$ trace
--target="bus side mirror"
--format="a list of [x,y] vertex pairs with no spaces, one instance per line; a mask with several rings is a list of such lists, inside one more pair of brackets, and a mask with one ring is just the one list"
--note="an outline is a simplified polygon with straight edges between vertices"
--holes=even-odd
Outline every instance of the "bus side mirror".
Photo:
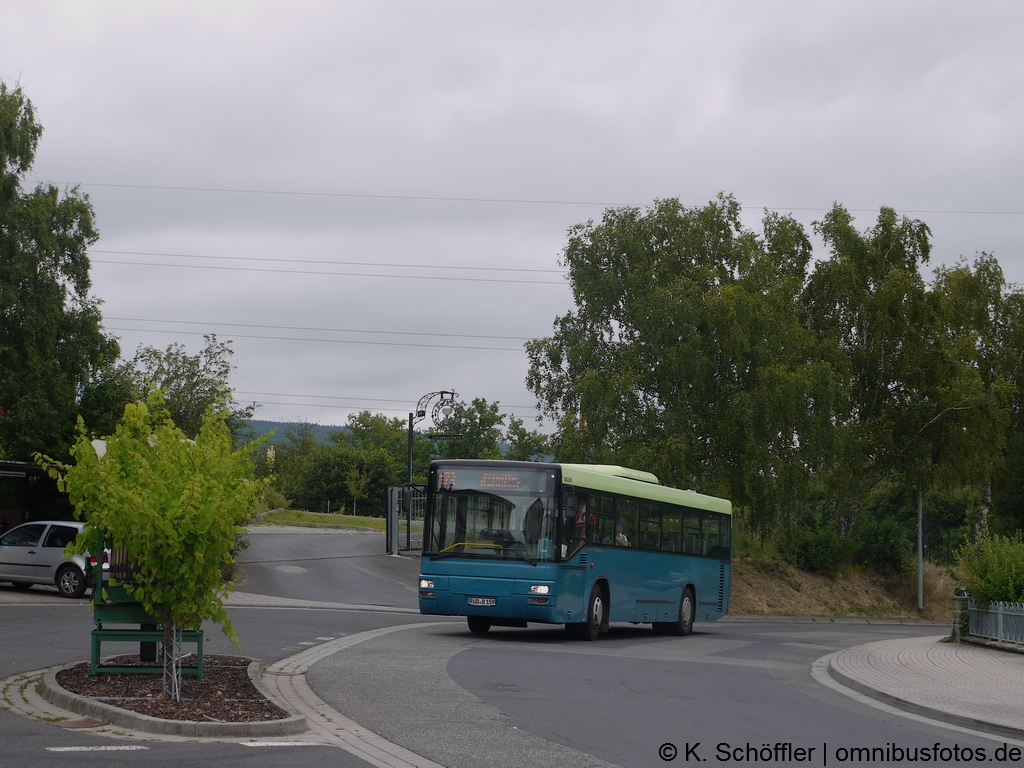
[[565,498],[565,517],[573,519],[575,518],[578,510],[576,495],[570,495]]
[[411,510],[412,494],[411,488],[406,487],[402,489],[401,509],[404,514],[408,514]]

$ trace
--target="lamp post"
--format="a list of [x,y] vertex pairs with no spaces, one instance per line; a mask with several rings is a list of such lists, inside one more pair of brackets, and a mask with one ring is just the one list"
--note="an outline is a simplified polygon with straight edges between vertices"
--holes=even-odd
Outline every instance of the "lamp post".
[[407,549],[411,549],[411,541],[412,515],[411,508],[413,472],[414,425],[426,418],[428,408],[432,402],[436,400],[430,409],[432,423],[436,426],[442,418],[446,418],[452,414],[456,407],[456,399],[459,395],[455,390],[443,390],[426,394],[419,399],[415,411],[409,413],[408,434],[408,469],[407,482],[402,494],[402,510],[406,516],[407,528]]
[[460,395],[453,390],[444,390],[428,393],[420,398],[417,404],[415,412],[409,412],[408,441],[408,467],[407,486],[411,489],[413,477],[413,455],[414,425],[426,418],[428,408],[431,402],[437,399],[430,411],[432,423],[436,426],[442,417],[446,418],[452,414],[456,407],[455,399]]

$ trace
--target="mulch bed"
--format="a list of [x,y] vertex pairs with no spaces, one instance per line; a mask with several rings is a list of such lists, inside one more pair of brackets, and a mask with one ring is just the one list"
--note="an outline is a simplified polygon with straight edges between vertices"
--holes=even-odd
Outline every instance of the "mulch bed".
[[[252,722],[284,719],[290,715],[264,697],[248,678],[247,669],[252,659],[229,656],[203,655],[203,678],[198,680],[192,675],[183,675],[182,702],[176,702],[163,698],[163,673],[116,674],[103,672],[94,677],[90,676],[90,664],[83,663],[57,673],[56,682],[67,691],[124,709],[162,719],[192,721]],[[137,656],[120,656],[104,660],[104,663],[121,666],[142,666]],[[194,653],[184,657],[184,665],[194,664]]]

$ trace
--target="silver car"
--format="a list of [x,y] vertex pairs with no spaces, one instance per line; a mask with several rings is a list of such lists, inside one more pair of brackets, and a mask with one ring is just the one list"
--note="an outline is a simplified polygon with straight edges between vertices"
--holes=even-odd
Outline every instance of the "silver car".
[[[16,588],[27,589],[34,584],[55,585],[61,596],[72,598],[82,597],[91,583],[89,556],[74,555],[65,560],[64,553],[65,546],[73,542],[84,527],[84,523],[72,521],[39,521],[23,524],[12,529],[0,536],[0,582],[11,582]],[[103,569],[109,568],[105,552]]]

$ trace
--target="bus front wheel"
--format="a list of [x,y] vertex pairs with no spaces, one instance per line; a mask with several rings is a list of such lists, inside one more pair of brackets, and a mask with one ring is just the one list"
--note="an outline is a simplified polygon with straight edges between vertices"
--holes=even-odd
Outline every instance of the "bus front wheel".
[[580,625],[580,638],[589,641],[597,640],[603,626],[606,607],[603,592],[599,584],[595,584],[593,588],[589,603],[589,608],[585,622]]
[[469,630],[474,633],[481,634],[487,633],[491,627],[491,621],[487,618],[476,616],[469,616],[467,618]]

